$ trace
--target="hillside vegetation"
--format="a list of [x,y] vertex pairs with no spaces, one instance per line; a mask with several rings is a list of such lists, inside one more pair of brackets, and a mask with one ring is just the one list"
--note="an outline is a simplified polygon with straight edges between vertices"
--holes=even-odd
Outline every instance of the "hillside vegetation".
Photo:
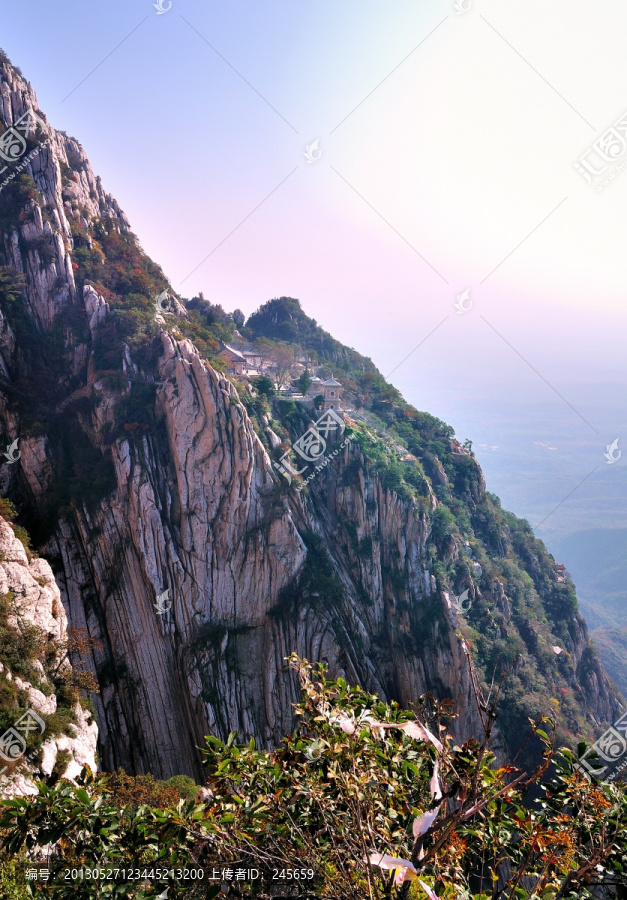
[[[47,896],[52,898],[153,897],[169,884],[169,897],[268,897],[268,884],[224,883],[183,884],[175,875],[150,876],[150,871],[205,866],[209,875],[239,859],[265,873],[296,867],[303,875],[308,895],[335,900],[450,898],[484,900],[593,900],[594,885],[607,885],[608,897],[624,898],[624,874],[627,870],[627,798],[620,786],[590,783],[573,770],[574,757],[566,750],[556,755],[550,720],[527,724],[525,737],[542,747],[539,768],[525,772],[513,765],[498,767],[486,746],[496,717],[493,697],[476,696],[484,711],[484,734],[457,747],[439,721],[451,711],[422,697],[411,714],[340,680],[328,681],[323,668],[292,657],[302,688],[298,728],[273,751],[258,751],[253,744],[238,747],[233,734],[226,743],[210,736],[204,753],[210,786],[203,803],[183,799],[170,806],[156,795],[120,793],[119,781],[85,772],[78,786],[62,782],[50,788],[42,784],[35,799],[6,801],[0,807],[4,849],[24,861],[26,853],[43,852],[51,881],[22,889],[11,862],[5,863],[5,897]],[[115,884],[58,877],[68,868],[137,868],[140,878]]]

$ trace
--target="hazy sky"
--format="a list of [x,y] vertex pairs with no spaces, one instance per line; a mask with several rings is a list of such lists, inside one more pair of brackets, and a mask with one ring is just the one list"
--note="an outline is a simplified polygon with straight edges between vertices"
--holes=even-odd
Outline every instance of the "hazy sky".
[[[248,314],[271,296],[292,295],[332,334],[370,356],[412,402],[472,432],[473,396],[505,398],[515,413],[519,401],[553,404],[570,440],[590,442],[590,459],[621,433],[627,368],[625,333],[627,168],[604,187],[599,176],[590,186],[574,165],[627,111],[624,0],[526,0],[457,0],[465,12],[442,0],[300,0],[265,2],[177,0],[161,15],[149,0],[0,1],[0,44],[33,84],[50,122],[80,139],[105,186],[121,203],[142,243],[184,297],[202,290],[207,298]],[[627,154],[626,127],[619,124],[603,144],[608,176]],[[455,297],[468,289],[473,308],[458,314]],[[594,170],[602,168],[598,154],[583,156]]]

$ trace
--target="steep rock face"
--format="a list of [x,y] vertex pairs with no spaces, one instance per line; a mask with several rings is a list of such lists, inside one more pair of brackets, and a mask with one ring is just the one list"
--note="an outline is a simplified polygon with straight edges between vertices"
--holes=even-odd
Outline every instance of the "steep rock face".
[[[219,633],[224,652],[229,633],[247,632],[261,626],[278,594],[301,566],[306,552],[284,501],[278,497],[269,461],[230,382],[204,365],[190,342],[176,342],[164,333],[158,404],[163,408],[163,440],[146,435],[141,442],[119,441],[113,448],[117,489],[93,516],[78,512],[71,527],[64,522],[49,546],[73,618],[104,644],[94,663],[103,691],[99,701],[104,764],[167,775],[199,771],[195,748],[217,723],[213,703],[201,697],[210,687],[221,695],[217,705],[228,710],[225,721],[236,730],[259,733],[263,715],[257,707],[264,697],[255,684],[234,701],[227,670],[205,684],[198,669],[205,652],[197,649]],[[260,658],[253,646],[242,648],[242,666],[253,666],[258,677]],[[163,615],[156,610],[156,598],[167,590],[171,609]]]
[[[9,605],[7,625],[11,632],[18,633],[35,629],[55,647],[60,648],[53,667],[62,671],[72,669],[69,661],[65,659],[61,649],[67,637],[67,619],[58,588],[48,562],[40,558],[29,560],[23,545],[15,536],[8,522],[0,518],[0,594]],[[0,778],[0,792],[5,796],[37,792],[31,777],[39,773],[50,776],[61,750],[65,755],[60,774],[68,778],[75,778],[85,765],[96,771],[96,750],[98,730],[89,713],[77,703],[74,710],[75,722],[65,729],[67,733],[47,737],[44,729],[39,762],[31,757],[17,756],[9,761],[10,752],[4,743],[2,749],[2,774]],[[13,683],[23,695],[23,705],[15,711],[15,722],[24,714],[23,707],[27,706],[36,713],[46,727],[58,710],[57,695],[50,691],[51,685],[43,665],[38,659],[33,659],[32,668],[39,679],[39,688],[14,673],[7,666],[0,663],[2,679]],[[41,728],[37,722],[32,729],[37,733]]]
[[[96,703],[102,766],[166,777],[179,773],[200,774],[198,747],[207,733],[253,735],[268,746],[292,727],[297,685],[283,665],[289,652],[328,661],[332,671],[406,705],[427,691],[454,700],[458,717],[451,728],[458,739],[479,734],[479,724],[463,644],[464,621],[449,606],[433,561],[451,569],[460,561],[460,542],[450,533],[434,553],[433,538],[438,489],[450,490],[450,479],[437,455],[425,452],[424,465],[431,478],[426,504],[400,498],[369,466],[357,446],[348,445],[302,495],[285,490],[234,386],[203,360],[191,342],[180,340],[163,304],[154,312],[155,338],[146,363],[128,342],[114,365],[111,347],[128,320],[112,318],[113,291],[93,287],[102,262],[92,252],[94,227],[130,240],[129,224],[115,201],[103,190],[79,144],[45,124],[46,145],[25,169],[34,182],[6,187],[0,196],[13,210],[2,221],[2,262],[23,276],[24,318],[15,317],[13,299],[0,318],[0,420],[10,441],[19,438],[20,460],[2,470],[1,487],[22,506],[54,571],[70,621],[97,640],[90,661],[101,688]],[[585,626],[575,615],[568,622],[568,647],[574,666],[566,672],[587,722],[593,725],[615,719],[618,703],[588,642]],[[0,65],[0,118],[7,127],[30,107],[43,118],[33,91],[7,62]],[[475,583],[468,567],[450,589],[467,590],[495,608],[495,624],[506,637],[512,613],[506,594],[491,583]],[[117,297],[147,289],[134,271],[116,282]],[[467,492],[471,505],[484,500],[484,480],[477,466]],[[504,558],[512,550],[505,528],[494,538],[491,555]],[[35,416],[21,398],[32,383],[44,396]],[[531,624],[525,638],[531,655],[547,641]],[[29,353],[27,320],[47,353]],[[54,347],[43,337],[59,337],[62,362],[54,368]],[[128,243],[108,241],[121,259]]]
[[[9,128],[31,109],[45,123],[39,152],[29,161],[27,170],[45,197],[46,221],[39,206],[32,201],[18,229],[14,229],[5,235],[5,246],[12,265],[28,277],[28,298],[31,311],[41,325],[50,325],[61,306],[77,299],[71,253],[73,242],[69,216],[76,210],[83,217],[113,218],[124,228],[129,228],[128,222],[112,197],[103,191],[100,178],[95,176],[80,144],[48,125],[32,88],[9,64],[3,62],[0,86],[0,119]],[[49,236],[55,253],[44,256],[36,245],[36,239]],[[62,167],[69,168],[71,161],[73,170],[72,178],[63,178]]]
[[442,617],[443,599],[433,584],[426,567],[426,546],[431,530],[429,514],[418,511],[414,503],[400,500],[394,492],[384,489],[378,477],[368,472],[357,448],[347,448],[343,459],[325,471],[312,492],[308,511],[309,527],[319,530],[345,587],[346,598],[342,606],[345,619],[343,634],[349,645],[330,659],[343,663],[347,677],[407,706],[427,691],[453,700],[459,717],[450,730],[461,739],[479,732],[480,723],[471,687],[467,662],[458,636],[455,616],[447,622]]
[[[271,464],[232,385],[200,360],[193,346],[164,335],[158,401],[164,412],[165,437],[161,443],[148,436],[139,443],[119,442],[114,451],[118,489],[93,517],[77,513],[73,533],[64,523],[49,548],[74,621],[86,627],[104,646],[94,663],[103,690],[98,702],[104,763],[167,775],[197,767],[193,749],[210,730],[225,734],[232,730],[273,744],[293,725],[294,681],[280,670],[292,649],[312,659],[327,658],[335,671],[406,704],[428,689],[454,695],[460,712],[460,736],[477,725],[465,659],[454,633],[435,620],[421,648],[410,635],[410,616],[395,610],[413,604],[424,610],[442,603],[422,568],[429,521],[361,471],[358,484],[344,486],[332,471],[325,479],[323,496],[315,494],[307,508],[294,495],[289,507],[273,478]],[[338,608],[308,603],[305,596],[276,615],[281,591],[298,578],[307,554],[299,531],[319,533],[328,549],[345,595]],[[352,528],[358,540],[369,539],[377,551],[367,560],[355,550]],[[155,610],[155,598],[169,589],[172,611],[160,617]],[[349,450],[336,466],[339,471],[349,462]],[[109,685],[106,674],[112,670],[117,674]]]

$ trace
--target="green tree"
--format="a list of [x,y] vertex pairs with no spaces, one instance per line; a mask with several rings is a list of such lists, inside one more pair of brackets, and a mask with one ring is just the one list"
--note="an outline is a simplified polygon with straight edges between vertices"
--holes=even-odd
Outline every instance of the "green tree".
[[312,379],[308,371],[304,370],[297,380],[296,385],[297,383],[298,388],[303,395],[306,395],[312,383]]
[[269,397],[273,396],[276,392],[272,379],[265,375],[261,375],[252,379],[252,383],[259,394],[263,394]]

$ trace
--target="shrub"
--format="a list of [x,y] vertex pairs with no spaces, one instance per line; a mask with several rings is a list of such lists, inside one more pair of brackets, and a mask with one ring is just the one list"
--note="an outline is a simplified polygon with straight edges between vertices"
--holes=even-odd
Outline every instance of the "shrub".
[[44,267],[56,260],[57,254],[56,246],[52,237],[46,234],[42,234],[26,242],[27,250],[37,252]]
[[[553,739],[535,723],[528,735],[544,747],[543,763],[528,775],[511,765],[497,766],[488,746],[496,716],[495,703],[477,692],[476,700],[483,713],[483,734],[458,746],[437,722],[452,715],[450,706],[420,697],[412,714],[348,684],[341,678],[328,681],[324,668],[291,657],[303,691],[296,711],[301,723],[275,750],[257,750],[253,741],[239,746],[233,733],[226,742],[209,736],[204,754],[212,796],[206,804],[174,800],[181,790],[147,776],[83,774],[77,785],[61,781],[52,787],[40,784],[38,796],[4,801],[1,805],[4,857],[59,843],[48,864],[53,876],[66,866],[165,864],[177,868],[205,859],[218,864],[241,858],[258,867],[313,869],[317,875],[315,896],[346,900],[363,897],[465,900],[593,900],[594,885],[621,884],[627,861],[627,798],[622,785],[591,783],[575,772],[573,753],[555,754]],[[59,900],[76,896],[76,886],[51,876],[49,897]],[[102,885],[86,881],[80,885],[80,898],[99,898]],[[117,884],[116,898],[135,896],[135,883]],[[209,892],[186,887],[186,897],[216,896],[218,885]],[[252,897],[245,883],[232,896]],[[554,773],[540,786],[551,765]],[[157,809],[154,802],[171,804]]]
[[191,800],[195,798],[198,792],[199,787],[195,781],[187,776],[183,775],[176,775],[164,782],[166,788],[172,788],[176,790],[182,799]]
[[441,545],[451,533],[455,522],[455,518],[449,509],[441,502],[435,510],[432,516],[432,534],[435,540]]
[[[176,806],[182,795],[173,779],[167,782],[157,780],[151,775],[130,776],[122,768],[106,776],[105,783],[112,800],[116,805],[129,806],[134,809],[138,808],[144,805],[159,807]],[[185,778],[185,776],[174,776],[180,778]],[[195,784],[194,797],[197,790]]]

